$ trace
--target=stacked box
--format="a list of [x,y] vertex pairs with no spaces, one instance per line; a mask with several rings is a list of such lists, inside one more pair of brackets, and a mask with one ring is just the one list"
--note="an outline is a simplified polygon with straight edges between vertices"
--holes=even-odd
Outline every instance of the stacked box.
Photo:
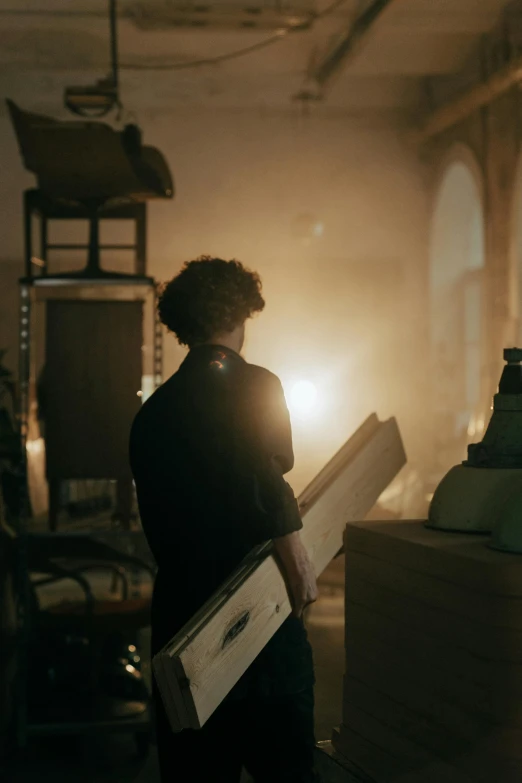
[[378,783],[519,783],[522,779],[522,557],[492,551],[485,536],[445,533],[427,529],[422,521],[388,521],[348,524],[345,536],[346,566],[346,660],[342,724],[332,737],[336,751]]

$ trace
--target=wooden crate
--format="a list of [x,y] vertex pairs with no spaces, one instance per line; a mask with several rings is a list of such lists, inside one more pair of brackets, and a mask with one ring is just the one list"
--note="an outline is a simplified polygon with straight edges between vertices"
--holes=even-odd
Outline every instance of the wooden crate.
[[484,536],[451,534],[426,529],[421,521],[349,523],[345,535],[346,567],[346,671],[343,700],[343,723],[333,739],[336,751],[360,766],[379,783],[392,781],[428,783],[435,779],[460,783],[509,783],[522,780],[522,558],[489,550]]

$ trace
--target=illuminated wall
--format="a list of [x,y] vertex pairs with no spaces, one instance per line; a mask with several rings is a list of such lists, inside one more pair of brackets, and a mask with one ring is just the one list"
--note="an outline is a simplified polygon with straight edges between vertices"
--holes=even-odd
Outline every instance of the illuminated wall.
[[466,457],[466,444],[482,437],[485,415],[484,404],[484,376],[485,354],[483,341],[484,323],[484,296],[485,234],[480,175],[471,157],[464,149],[461,155],[456,153],[453,160],[443,167],[440,184],[437,190],[432,220],[430,266],[430,317],[432,397],[435,453],[443,472]]
[[512,231],[510,282],[509,314],[513,322],[512,335],[517,345],[522,345],[522,157],[518,164],[513,191]]
[[[247,359],[267,366],[282,377],[290,397],[293,383],[304,379],[316,384],[318,405],[311,415],[294,418],[297,463],[293,479],[298,490],[364,417],[375,409],[382,416],[398,414],[413,459],[419,461],[422,450],[423,378],[422,364],[426,343],[427,209],[420,164],[389,121],[321,116],[301,117],[289,112],[180,110],[140,116],[146,141],[160,148],[168,157],[178,189],[176,201],[150,205],[149,270],[160,280],[174,275],[184,260],[205,253],[238,258],[260,271],[264,280],[267,309],[248,329]],[[0,258],[22,263],[21,190],[32,182],[23,170],[6,117],[0,118],[2,161],[0,229],[3,239]],[[165,338],[165,372],[175,371],[183,355],[172,337]],[[125,267],[125,259],[110,258],[105,265]],[[15,297],[11,271],[9,289],[1,297]],[[16,338],[11,328],[9,343]]]

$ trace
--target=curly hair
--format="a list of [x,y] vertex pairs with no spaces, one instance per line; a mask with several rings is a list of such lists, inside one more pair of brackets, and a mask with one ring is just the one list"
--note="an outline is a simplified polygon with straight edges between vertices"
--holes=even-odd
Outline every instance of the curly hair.
[[160,291],[158,310],[161,321],[176,337],[179,343],[190,347],[196,344],[207,342],[212,336],[226,333],[234,330],[255,313],[263,310],[265,303],[261,293],[261,280],[258,274],[245,268],[239,261],[233,260],[228,261],[208,256],[203,256],[195,260],[185,263],[180,273],[169,282],[163,285]]

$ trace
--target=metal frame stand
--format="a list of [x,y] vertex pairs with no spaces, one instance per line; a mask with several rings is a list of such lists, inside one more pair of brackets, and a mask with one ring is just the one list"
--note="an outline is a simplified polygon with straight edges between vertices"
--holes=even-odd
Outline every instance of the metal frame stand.
[[154,316],[155,320],[154,325],[154,353],[153,357],[154,387],[156,389],[163,383],[163,372],[164,368],[163,361],[163,335],[164,333],[163,326],[160,320],[158,309],[158,289],[156,286],[154,308]]
[[[53,200],[35,188],[24,192],[25,277],[20,280],[19,342],[19,399],[18,420],[21,438],[23,475],[20,519],[18,526],[17,568],[18,590],[18,657],[19,663],[17,691],[16,739],[18,747],[25,747],[29,734],[38,733],[60,734],[77,731],[81,733],[116,731],[141,732],[148,731],[150,717],[148,714],[137,720],[106,721],[82,725],[64,724],[35,727],[28,725],[26,684],[28,663],[27,656],[30,629],[29,614],[28,532],[31,515],[28,481],[27,446],[30,418],[32,367],[31,345],[32,306],[39,292],[57,285],[62,289],[71,287],[104,289],[120,285],[126,288],[134,285],[154,288],[154,305],[157,301],[157,289],[154,280],[146,275],[147,212],[145,203],[129,203],[111,207],[98,202],[87,204],[74,204]],[[58,244],[49,242],[48,220],[72,220],[84,219],[89,221],[89,244]],[[131,244],[99,245],[99,224],[102,219],[117,219],[132,220],[135,225],[135,242]],[[88,253],[86,267],[80,272],[53,275],[49,270],[49,253],[54,250],[84,250]],[[101,250],[126,250],[134,252],[134,275],[105,272],[100,265]],[[154,389],[162,383],[163,363],[162,327],[154,306],[154,322],[147,327],[153,335],[153,355],[152,368]],[[33,217],[39,218],[39,255],[36,257],[33,239]]]
[[21,467],[22,477],[20,483],[20,516],[17,528],[17,557],[16,582],[18,631],[17,637],[17,655],[18,661],[16,691],[17,696],[16,709],[16,735],[18,747],[23,748],[27,743],[27,695],[26,688],[28,663],[27,658],[30,631],[29,620],[29,608],[30,604],[28,562],[28,524],[31,513],[28,490],[27,443],[29,411],[30,347],[29,339],[30,325],[30,306],[29,286],[21,285],[20,294],[19,369],[19,394],[18,421],[21,443]]
[[[147,207],[146,203],[131,202],[115,206],[109,206],[98,200],[77,204],[51,199],[38,189],[31,189],[24,192],[25,275],[28,280],[39,275],[32,274],[35,266],[40,269],[40,276],[47,276],[49,272],[48,257],[50,251],[56,250],[87,251],[87,263],[85,269],[78,273],[70,273],[59,277],[75,277],[96,278],[108,276],[113,277],[124,277],[120,274],[104,272],[100,265],[100,250],[125,250],[134,252],[134,271],[132,276],[146,277]],[[48,220],[86,220],[89,224],[89,244],[70,244],[50,243],[48,239]],[[117,220],[132,220],[135,225],[135,243],[101,245],[99,241],[100,221],[104,219]],[[33,231],[33,217],[39,218],[39,255],[34,254]]]

